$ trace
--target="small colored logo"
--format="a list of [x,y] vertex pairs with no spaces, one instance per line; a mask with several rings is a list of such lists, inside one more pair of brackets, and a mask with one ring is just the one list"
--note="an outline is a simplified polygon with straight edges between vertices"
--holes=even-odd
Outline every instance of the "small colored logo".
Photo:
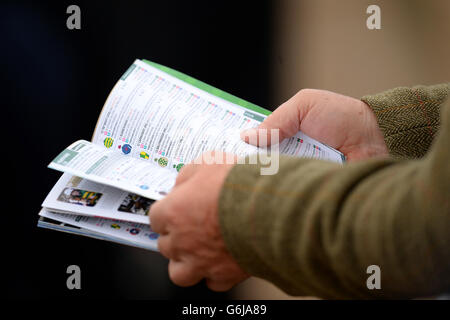
[[183,163],[179,163],[176,167],[177,172],[179,172],[184,165]]
[[159,158],[157,162],[159,166],[160,165],[162,167],[166,167],[168,164],[168,159],[166,157],[163,157]]
[[149,157],[148,153],[147,153],[143,151],[141,152],[140,153],[140,158],[147,159],[149,159]]
[[139,187],[144,190],[148,190],[150,188],[146,185],[140,185]]
[[130,153],[132,148],[131,145],[127,144],[126,144],[122,146],[122,151],[124,154],[128,154]]
[[160,234],[155,233],[151,233],[148,235],[149,239],[154,240],[158,239],[159,235]]
[[120,225],[116,224],[111,224],[111,228],[116,229],[120,229],[121,228]]
[[140,230],[141,229],[135,228],[133,228],[129,230],[130,234],[135,235],[139,234]]
[[112,138],[105,138],[104,140],[104,144],[106,148],[110,148],[113,145],[114,141]]

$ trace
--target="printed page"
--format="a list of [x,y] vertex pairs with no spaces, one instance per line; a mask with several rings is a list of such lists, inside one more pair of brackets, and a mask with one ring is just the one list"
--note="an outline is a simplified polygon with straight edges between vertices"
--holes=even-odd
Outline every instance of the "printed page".
[[98,183],[111,186],[123,190],[143,196],[150,199],[158,200],[164,197],[171,189],[175,183],[176,173],[149,162],[142,161],[102,147],[84,140],[80,140],[72,144],[58,155],[47,167]]
[[84,215],[101,217],[111,219],[125,220],[137,223],[150,224],[148,215],[150,208],[154,201],[139,195],[90,181],[79,177],[64,173],[47,196],[42,205],[51,211],[73,213]]
[[[190,162],[204,152],[211,150],[220,150],[242,156],[258,152],[258,148],[247,144],[240,139],[240,132],[245,129],[255,127],[265,119],[266,115],[237,105],[191,85],[137,59],[119,81],[110,94],[101,113],[92,141],[106,150],[116,150],[123,154],[149,162],[176,172],[186,163]],[[280,152],[293,156],[318,158],[343,163],[342,154],[331,148],[314,140],[300,132],[296,136],[283,141],[280,146]]]
[[108,240],[108,238],[115,238],[123,240],[145,248],[157,251],[157,240],[159,235],[153,231],[149,225],[102,218],[98,217],[90,217],[77,215],[58,213],[43,209],[39,214],[39,215],[44,217],[88,230],[93,231],[102,235]]

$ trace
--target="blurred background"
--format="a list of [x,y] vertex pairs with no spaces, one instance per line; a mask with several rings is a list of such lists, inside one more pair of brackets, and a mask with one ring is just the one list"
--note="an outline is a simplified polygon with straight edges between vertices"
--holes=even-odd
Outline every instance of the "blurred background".
[[[38,1],[3,1],[0,5],[1,64],[2,124],[4,169],[2,191],[4,279],[11,298],[48,298],[53,297],[171,299],[282,299],[290,298],[264,280],[251,278],[227,293],[210,292],[203,283],[191,288],[180,288],[170,283],[167,273],[167,260],[156,253],[53,231],[36,228],[37,216],[41,203],[59,177],[58,173],[45,167],[66,145],[79,138],[90,139],[102,106],[114,84],[135,58],[145,58],[176,69],[235,95],[272,110],[302,88],[321,88],[357,97],[399,86],[450,82],[450,0],[348,0],[170,1],[75,1],[52,2]],[[72,264],[80,265],[82,273],[82,290],[66,290],[66,267]],[[66,9],[71,3],[81,7],[81,30],[68,30],[66,26]],[[366,26],[366,9],[372,3],[381,7],[381,30],[368,30]]]

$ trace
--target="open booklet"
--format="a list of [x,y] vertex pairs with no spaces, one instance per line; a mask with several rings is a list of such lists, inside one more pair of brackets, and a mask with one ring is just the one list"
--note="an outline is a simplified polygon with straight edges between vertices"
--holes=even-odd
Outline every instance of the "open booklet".
[[[174,185],[177,174],[183,166],[207,151],[216,150],[232,153],[240,157],[258,153],[262,150],[241,140],[240,131],[258,126],[271,112],[174,70],[146,60],[136,60],[123,75],[114,87],[107,99],[99,118],[91,141],[81,140],[74,142],[64,150],[49,164],[49,168],[64,172],[43,203],[38,226],[136,246],[157,251],[156,242],[158,235],[151,230],[151,223],[148,215],[151,204],[168,194]],[[279,153],[293,156],[323,159],[340,163],[346,160],[342,153],[299,132],[295,136],[282,141],[279,146]]]

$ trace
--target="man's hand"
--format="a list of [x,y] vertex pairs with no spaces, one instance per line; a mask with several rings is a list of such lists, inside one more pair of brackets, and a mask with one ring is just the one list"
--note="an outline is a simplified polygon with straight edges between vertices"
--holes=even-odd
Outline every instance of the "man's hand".
[[[294,135],[299,131],[342,152],[349,161],[378,157],[384,157],[388,155],[388,150],[384,141],[382,133],[378,126],[376,118],[369,106],[362,101],[346,96],[323,90],[305,89],[300,91],[294,96],[278,108],[260,125],[257,129],[267,129],[270,135],[270,129],[279,129],[280,141]],[[257,135],[257,131],[251,129],[241,134],[246,141],[256,141],[251,135]],[[270,143],[270,137],[266,140]]]
[[[228,173],[234,164],[202,164],[191,164],[184,166],[177,177],[176,184],[168,196],[152,205],[150,212],[151,225],[153,230],[161,235],[158,240],[158,248],[163,255],[170,259],[169,266],[169,276],[174,283],[181,286],[191,286],[206,278],[207,286],[214,291],[225,291],[247,278],[248,276],[239,266],[227,250],[220,231],[218,213],[218,202],[221,188]],[[226,154],[222,153],[209,153],[202,156],[220,156],[224,163]]]

